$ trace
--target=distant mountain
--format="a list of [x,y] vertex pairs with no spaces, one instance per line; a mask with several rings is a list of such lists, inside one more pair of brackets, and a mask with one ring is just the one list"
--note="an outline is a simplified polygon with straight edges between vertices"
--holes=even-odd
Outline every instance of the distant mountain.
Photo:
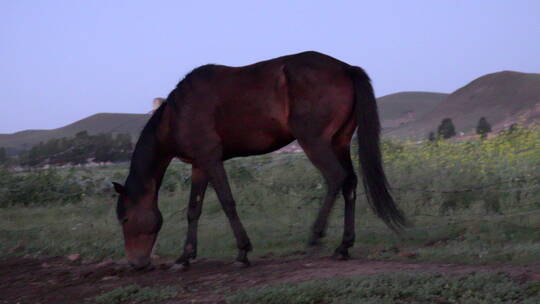
[[108,113],[99,113],[80,120],[60,128],[48,130],[27,130],[18,132],[11,134],[0,134],[0,147],[5,147],[12,151],[28,149],[34,145],[54,138],[71,137],[77,133],[85,130],[91,135],[102,133],[128,133],[132,136],[133,140],[137,139],[139,134],[150,115],[146,114],[130,114]]
[[451,118],[458,133],[473,134],[480,118],[485,117],[495,131],[508,127],[513,123],[519,123],[527,125],[540,123],[540,74],[524,73],[509,71],[503,71],[480,77],[454,92],[444,99],[441,103],[418,119],[405,124],[398,128],[389,130],[384,134],[391,137],[416,139],[425,138],[430,131],[435,131],[443,118]]
[[427,113],[432,110],[446,98],[449,94],[429,92],[400,92],[397,93],[386,95],[377,99],[381,124],[384,129],[392,129],[413,121],[417,120]]

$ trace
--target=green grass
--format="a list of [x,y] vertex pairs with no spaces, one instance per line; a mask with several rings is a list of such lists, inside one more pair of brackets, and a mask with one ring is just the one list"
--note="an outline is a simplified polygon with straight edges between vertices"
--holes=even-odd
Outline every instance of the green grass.
[[[395,247],[402,251],[411,251],[417,253],[417,260],[437,262],[484,263],[528,263],[540,260],[540,213],[526,213],[518,216],[502,215],[483,216],[466,211],[452,216],[414,217],[415,226],[399,237],[394,234],[372,215],[363,201],[362,207],[357,209],[357,245],[352,252],[354,256],[380,260],[395,260],[404,259],[394,252],[385,249]],[[14,207],[3,209],[0,215],[0,251],[2,255],[32,254],[37,255],[66,255],[72,253],[80,253],[87,259],[99,259],[111,256],[117,258],[122,257],[122,237],[114,213],[115,204],[113,197],[100,199],[90,198],[81,203],[53,207]],[[238,197],[240,216],[255,246],[254,256],[285,255],[304,250],[310,226],[318,209],[318,199],[308,200],[275,192],[265,186],[250,183],[241,187],[235,186],[235,192]],[[232,258],[236,252],[234,239],[228,223],[211,188],[205,202],[199,233],[199,256],[214,258]],[[187,190],[178,190],[173,193],[163,193],[159,204],[165,219],[156,250],[157,255],[173,258],[179,256],[186,230],[185,206],[188,194]],[[330,254],[341,238],[343,218],[342,205],[338,204],[332,216],[326,240],[327,245],[320,254]],[[322,192],[315,184],[313,192]],[[21,244],[18,250],[12,250]]]
[[95,303],[102,304],[110,304],[133,303],[154,303],[173,298],[179,293],[174,287],[152,288],[148,287],[144,287],[134,284],[115,289],[97,296],[94,299]]
[[444,275],[433,273],[393,273],[349,278],[340,278],[265,286],[239,291],[227,298],[228,303],[241,304],[253,303],[264,304],[274,304],[287,303],[294,304],[329,303],[364,303],[368,304],[383,303],[482,303],[490,304],[501,303],[540,303],[540,286],[539,282],[518,283],[504,274],[492,273],[484,273],[461,275]]

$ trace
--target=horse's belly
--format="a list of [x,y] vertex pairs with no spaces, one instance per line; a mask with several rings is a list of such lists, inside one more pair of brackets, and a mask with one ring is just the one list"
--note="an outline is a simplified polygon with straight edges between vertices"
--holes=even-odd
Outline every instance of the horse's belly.
[[284,124],[272,119],[260,119],[257,121],[246,121],[234,123],[230,125],[226,128],[226,132],[222,133],[222,142],[226,158],[238,156],[245,156],[269,153],[287,145],[295,139]]

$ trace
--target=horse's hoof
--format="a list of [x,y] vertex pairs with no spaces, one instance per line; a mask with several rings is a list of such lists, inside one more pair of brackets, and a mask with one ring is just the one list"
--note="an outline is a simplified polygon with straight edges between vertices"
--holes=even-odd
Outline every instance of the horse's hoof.
[[140,266],[135,266],[131,265],[131,269],[134,271],[139,272],[146,272],[151,271],[155,269],[155,266],[151,263],[146,264],[148,265]]
[[325,244],[319,240],[313,241],[310,240],[307,244],[306,250],[306,254],[309,255],[315,255],[319,254],[325,247]]
[[332,256],[333,259],[340,261],[345,261],[350,259],[350,254],[349,256],[348,250],[337,250]]
[[248,261],[236,261],[232,264],[236,267],[239,268],[247,268],[251,266],[251,263]]
[[322,244],[321,240],[325,237],[325,233],[323,232],[319,232],[321,233],[312,233],[308,241],[308,246],[313,247],[317,247],[322,245]]
[[185,271],[189,270],[190,266],[189,264],[183,263],[176,263],[168,270],[175,271]]
[[323,247],[323,241],[322,243],[321,238],[317,238],[313,237],[309,239],[307,245],[309,246],[307,247],[318,248]]
[[171,265],[167,263],[163,263],[159,264],[157,268],[160,270],[170,270],[171,268],[171,267],[175,264]]
[[338,261],[346,261],[350,259],[350,256],[348,255],[339,254],[335,254],[331,257],[334,259]]

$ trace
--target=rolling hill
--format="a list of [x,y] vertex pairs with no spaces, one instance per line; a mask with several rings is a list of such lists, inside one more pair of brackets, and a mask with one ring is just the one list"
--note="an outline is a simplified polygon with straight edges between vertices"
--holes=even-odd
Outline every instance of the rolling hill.
[[449,94],[429,92],[401,92],[383,96],[377,99],[378,103],[379,113],[381,120],[382,127],[385,129],[392,129],[413,121],[421,117],[433,109],[446,98]]
[[485,117],[492,126],[494,131],[506,128],[511,124],[518,122],[525,125],[540,123],[540,74],[524,73],[509,71],[503,71],[485,75],[474,80],[451,94],[443,101],[422,117],[414,121],[404,124],[398,128],[388,130],[384,135],[399,138],[410,138],[414,139],[423,138],[431,131],[435,131],[443,118],[451,118],[458,133],[472,134],[480,118]]
[[60,128],[48,130],[27,130],[9,134],[0,134],[0,146],[8,148],[8,150],[15,151],[27,149],[40,142],[49,140],[54,138],[71,137],[77,133],[86,130],[90,135],[101,133],[129,133],[133,139],[137,138],[140,132],[150,115],[146,114],[129,114],[107,113],[98,113]]

